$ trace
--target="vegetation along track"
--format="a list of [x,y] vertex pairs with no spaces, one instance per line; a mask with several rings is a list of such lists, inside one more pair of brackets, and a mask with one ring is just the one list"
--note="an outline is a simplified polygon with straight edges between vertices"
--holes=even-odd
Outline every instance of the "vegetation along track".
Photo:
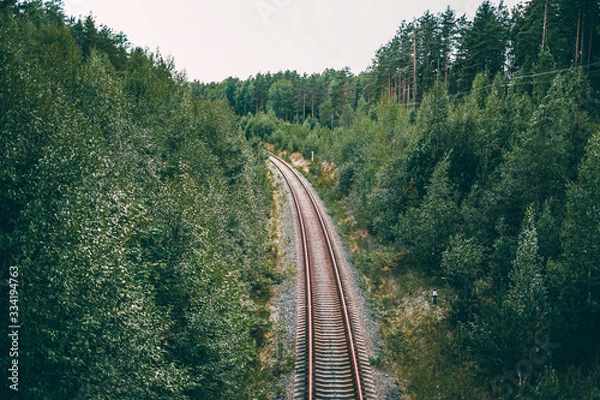
[[356,313],[349,298],[345,294],[343,280],[329,232],[321,209],[312,191],[297,171],[276,156],[271,156],[270,160],[280,172],[289,188],[298,223],[300,238],[303,269],[299,280],[303,294],[300,298],[296,351],[297,355],[294,399],[367,399],[375,397],[369,362],[360,333],[356,326]]

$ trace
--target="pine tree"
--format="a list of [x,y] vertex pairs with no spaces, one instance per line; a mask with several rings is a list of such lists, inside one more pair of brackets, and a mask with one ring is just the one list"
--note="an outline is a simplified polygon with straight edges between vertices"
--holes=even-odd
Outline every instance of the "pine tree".
[[492,5],[489,0],[485,0],[478,9],[472,23],[467,26],[462,32],[457,59],[455,66],[457,75],[457,90],[461,92],[467,92],[476,75],[481,72],[486,72],[491,79],[498,73],[504,71],[506,61],[505,56],[507,47],[508,31],[508,19],[505,8],[497,8]]
[[409,209],[406,214],[400,218],[399,230],[400,244],[412,252],[412,258],[417,264],[432,270],[439,268],[443,252],[448,245],[451,238],[456,232],[460,216],[455,197],[455,192],[449,179],[448,172],[450,165],[448,157],[444,157],[436,166],[431,177],[430,182],[426,189],[426,195],[418,209]]
[[545,280],[543,274],[542,260],[539,254],[537,231],[535,227],[533,207],[529,207],[526,213],[518,240],[518,246],[512,269],[509,275],[509,282],[508,291],[504,300],[503,309],[506,330],[499,333],[505,346],[505,352],[504,364],[521,366],[515,372],[518,379],[517,386],[524,386],[530,379],[534,371],[534,362],[538,356],[547,358],[547,349],[540,348],[540,343],[546,343],[548,335],[548,327],[549,307]]
[[268,94],[267,108],[274,111],[278,118],[288,121],[292,121],[293,119],[294,108],[293,87],[291,81],[284,78],[273,83],[270,88]]
[[557,322],[558,335],[568,340],[565,345],[566,358],[571,360],[586,359],[595,355],[589,349],[597,348],[600,314],[600,230],[600,181],[598,172],[600,168],[600,134],[596,133],[590,140],[585,159],[580,166],[578,182],[569,187],[565,221],[562,236],[564,255],[562,259],[551,265],[550,274],[558,302],[560,317]]

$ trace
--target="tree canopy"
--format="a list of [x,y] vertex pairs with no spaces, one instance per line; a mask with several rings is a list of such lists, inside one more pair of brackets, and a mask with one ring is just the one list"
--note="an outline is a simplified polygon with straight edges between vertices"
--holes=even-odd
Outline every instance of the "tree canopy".
[[[19,342],[18,355],[2,352],[3,382],[0,398],[12,398],[8,367],[18,360],[20,399],[113,398],[166,399],[191,398],[232,399],[265,398],[268,389],[260,377],[264,370],[258,356],[267,324],[263,309],[274,274],[268,249],[271,194],[263,156],[247,142],[227,101],[195,99],[186,77],[175,71],[170,60],[129,45],[125,37],[95,23],[93,17],[67,21],[58,2],[3,2],[0,14],[0,263],[3,282],[0,291],[7,316],[10,287],[19,296],[9,304],[18,308]],[[10,336],[2,334],[3,349],[11,349]],[[7,286],[9,276],[18,280]]]

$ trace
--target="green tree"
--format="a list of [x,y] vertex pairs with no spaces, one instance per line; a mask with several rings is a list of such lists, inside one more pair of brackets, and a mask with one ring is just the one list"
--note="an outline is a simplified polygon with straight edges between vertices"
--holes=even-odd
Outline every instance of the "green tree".
[[340,71],[333,71],[330,80],[328,91],[328,98],[331,103],[335,117],[336,120],[340,119],[346,105],[354,103],[350,92],[349,81],[351,77],[349,70],[342,70]]
[[558,13],[558,5],[556,0],[533,0],[525,7],[519,9],[517,13],[513,16],[514,23],[512,35],[514,38],[514,45],[512,50],[514,54],[514,67],[530,72],[537,63],[538,57],[541,53],[547,52],[551,53],[555,47],[557,38],[555,34],[559,21],[557,17]]
[[455,65],[457,82],[456,87],[459,92],[467,92],[476,75],[481,72],[486,72],[491,79],[498,73],[504,71],[505,63],[505,55],[507,47],[508,31],[506,10],[502,7],[496,8],[489,1],[485,0],[478,9],[472,23],[462,30],[460,43],[457,58]]
[[521,232],[519,236],[517,252],[509,278],[509,286],[505,302],[508,307],[520,318],[515,325],[526,335],[525,340],[518,344],[522,346],[521,357],[526,357],[528,349],[533,346],[535,336],[540,335],[547,329],[546,322],[548,315],[547,295],[542,270],[542,260],[539,254],[537,231],[535,227],[533,207],[530,207],[527,211]]
[[600,219],[598,211],[600,183],[597,172],[600,167],[600,136],[596,132],[590,140],[586,155],[580,167],[578,181],[569,187],[567,195],[567,202],[562,239],[564,254],[561,260],[552,264],[549,272],[558,301],[560,318],[557,324],[556,335],[566,340],[564,349],[566,358],[572,360],[594,357],[590,350],[598,345],[598,317],[600,313],[600,270],[598,261],[600,254],[599,235]]
[[503,306],[507,329],[502,337],[504,346],[504,365],[517,365],[515,374],[518,380],[518,386],[526,386],[531,379],[535,368],[533,362],[539,357],[547,358],[549,349],[540,347],[540,343],[545,343],[549,337],[548,322],[550,307],[547,297],[547,293],[541,256],[539,256],[537,234],[534,222],[534,213],[531,206],[527,211],[519,237],[517,250],[512,270],[509,275],[509,285]]
[[100,51],[107,54],[114,68],[122,71],[127,60],[127,39],[123,33],[115,33],[109,28],[105,26],[97,27],[93,17],[89,14],[84,21],[80,19],[72,25],[72,36],[80,47],[85,59],[91,56],[93,51]]
[[496,197],[506,221],[513,226],[517,226],[527,206],[533,202],[539,211],[545,201],[552,197],[564,203],[564,195],[567,183],[576,178],[576,166],[581,155],[582,144],[587,138],[586,116],[577,105],[580,94],[585,92],[584,83],[577,74],[569,74],[556,78],[548,94],[532,116],[526,131],[515,135],[516,143],[506,156],[506,163],[501,167],[502,179]]
[[445,85],[438,85],[426,95],[418,112],[415,127],[415,133],[416,139],[410,152],[407,166],[409,179],[414,180],[414,186],[418,193],[424,193],[423,187],[430,178],[436,165],[441,161],[444,156],[452,152],[452,137],[449,123],[450,109],[450,99]]
[[408,210],[405,215],[400,217],[399,230],[399,244],[401,248],[409,251],[412,261],[426,268],[430,271],[434,271],[439,268],[443,252],[456,232],[460,221],[460,212],[456,202],[456,195],[448,176],[450,165],[449,158],[445,157],[436,166],[426,189],[426,194],[418,209],[413,208]]
[[448,247],[443,253],[441,267],[444,276],[448,281],[456,292],[457,297],[453,304],[453,313],[456,319],[464,323],[473,318],[480,299],[477,287],[481,285],[486,258],[485,249],[475,238],[466,239],[460,235],[456,235],[450,242]]
[[293,121],[294,108],[293,87],[292,82],[286,79],[281,79],[272,84],[268,92],[268,98],[267,105],[268,109],[273,110],[278,118],[288,121]]
[[[527,211],[517,242],[516,253],[498,240],[496,245],[497,249],[508,253],[506,257],[513,257],[508,274],[504,278],[505,282],[499,281],[489,276],[467,284],[479,298],[476,302],[469,304],[474,312],[460,322],[458,331],[464,334],[465,343],[470,352],[474,354],[497,395],[509,395],[528,383],[531,379],[535,368],[533,361],[543,359],[548,361],[548,348],[541,348],[548,340],[551,305],[548,299],[543,262],[539,254],[537,231],[535,227],[533,207]],[[463,242],[462,246],[467,252],[466,259],[478,265],[481,258],[481,248],[473,247],[473,243]],[[447,255],[449,264],[445,268],[455,265],[449,271],[461,272],[465,269],[457,262],[451,262],[455,257],[460,259],[461,255],[452,250],[448,250]],[[489,260],[491,268],[497,256],[492,254]],[[478,277],[472,275],[463,275],[465,279]]]

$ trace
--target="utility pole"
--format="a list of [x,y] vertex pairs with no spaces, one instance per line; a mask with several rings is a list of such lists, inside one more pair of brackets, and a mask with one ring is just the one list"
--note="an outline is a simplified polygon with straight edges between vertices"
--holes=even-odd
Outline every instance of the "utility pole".
[[416,26],[414,30],[414,34],[413,39],[414,37],[413,46],[414,61],[413,68],[413,86],[414,84],[413,92],[413,96],[414,102],[413,107],[416,111],[417,97],[417,87],[418,89],[417,82],[417,76],[418,78],[417,69],[417,31]]
[[581,32],[581,6],[579,5],[578,19],[577,26],[576,46],[575,63],[577,65],[579,61],[580,48]]
[[446,41],[446,51],[445,55],[444,72],[444,83],[448,83],[449,72],[449,68],[450,48],[450,40],[449,37]]
[[593,17],[590,24],[590,30],[588,42],[588,54],[587,59],[588,57],[587,65],[587,69],[589,73],[589,71],[591,62],[592,44],[593,30],[594,22]]
[[544,52],[545,50],[545,46],[547,35],[547,27],[548,7],[548,0],[546,0],[544,15],[543,28],[541,51]]
[[306,120],[306,78],[303,83],[303,120]]

